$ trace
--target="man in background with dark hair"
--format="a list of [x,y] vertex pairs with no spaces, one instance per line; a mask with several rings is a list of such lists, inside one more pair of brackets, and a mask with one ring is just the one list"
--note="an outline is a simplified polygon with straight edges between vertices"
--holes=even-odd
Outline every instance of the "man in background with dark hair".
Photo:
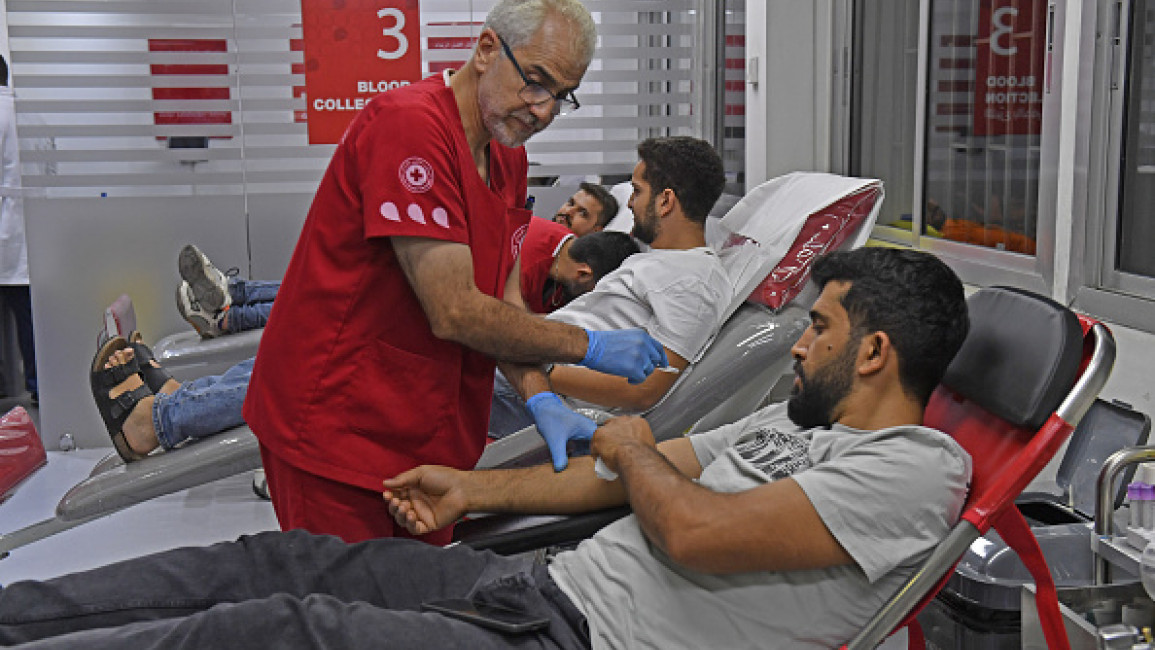
[[537,314],[547,314],[565,305],[578,296],[591,290],[603,276],[619,267],[626,258],[640,251],[636,243],[627,233],[595,231],[578,237],[563,225],[542,218],[532,218],[521,250],[520,269],[520,288],[522,299],[527,309]]
[[564,225],[579,236],[603,230],[618,212],[620,208],[616,198],[602,185],[586,182],[581,182],[578,190],[558,210],[553,218],[554,222]]
[[[576,547],[541,562],[535,554],[503,557],[462,546],[435,548],[408,540],[384,539],[351,545],[300,531],[266,533],[204,548],[179,549],[45,582],[17,582],[0,591],[0,646],[41,639],[42,647],[207,649],[221,646],[378,648],[427,646],[433,638],[439,647],[627,648],[836,647],[855,635],[958,520],[970,476],[970,458],[947,434],[921,426],[925,402],[966,336],[968,321],[961,281],[931,254],[883,248],[838,252],[815,263],[813,278],[823,289],[811,313],[812,325],[793,346],[796,380],[789,402],[768,407],[730,426],[655,444],[644,419],[617,418],[596,430],[591,450],[621,477],[611,482],[595,477],[592,457],[578,458],[560,475],[547,466],[512,470],[460,471],[438,466],[421,466],[385,482],[385,496],[398,523],[416,535],[447,526],[467,512],[575,513],[628,503],[633,511]],[[418,609],[423,602],[457,597],[510,606],[550,620],[547,629],[515,637]]]

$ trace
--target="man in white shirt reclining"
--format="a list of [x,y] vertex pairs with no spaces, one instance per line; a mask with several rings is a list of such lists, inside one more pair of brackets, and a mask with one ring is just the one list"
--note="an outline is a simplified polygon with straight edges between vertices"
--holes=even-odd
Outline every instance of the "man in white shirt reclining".
[[[705,244],[705,220],[724,189],[725,179],[721,158],[707,142],[691,137],[650,138],[638,145],[639,160],[631,176],[632,192],[629,205],[634,214],[633,235],[652,249],[632,256],[600,280],[594,289],[546,317],[595,331],[641,328],[663,345],[671,367],[681,372],[695,359],[720,326],[732,292],[731,282],[715,252]],[[495,379],[494,399],[491,407],[489,435],[499,439],[564,409],[558,395],[574,399],[578,405],[592,405],[628,413],[639,413],[655,405],[676,382],[676,372],[656,372],[636,386],[607,374],[559,364],[548,370],[549,386],[518,380],[518,370],[505,363]],[[575,438],[588,437],[595,427],[590,419],[574,417]],[[548,439],[556,468],[564,467],[563,441]],[[530,394],[528,403],[520,398]]]
[[[436,466],[421,466],[385,482],[385,496],[397,521],[418,535],[450,524],[465,512],[575,513],[628,503],[634,512],[546,563],[532,554],[506,558],[464,547],[437,548],[410,540],[380,539],[348,546],[336,538],[295,531],[266,533],[208,547],[179,549],[45,582],[20,582],[0,590],[0,646],[40,640],[35,648],[125,648],[176,650],[225,647],[350,648],[466,647],[471,648],[692,648],[836,647],[854,635],[946,534],[959,517],[970,476],[970,458],[947,434],[921,426],[924,407],[965,337],[969,322],[961,283],[949,268],[926,252],[866,247],[816,261],[812,277],[823,289],[812,310],[812,325],[793,346],[796,378],[791,398],[718,430],[655,444],[643,419],[618,417],[596,431],[591,450],[621,477],[611,483],[594,477],[592,457],[578,458],[561,474],[548,467],[464,472]],[[516,637],[420,609],[424,602],[459,597],[517,608],[549,620],[548,628]]]

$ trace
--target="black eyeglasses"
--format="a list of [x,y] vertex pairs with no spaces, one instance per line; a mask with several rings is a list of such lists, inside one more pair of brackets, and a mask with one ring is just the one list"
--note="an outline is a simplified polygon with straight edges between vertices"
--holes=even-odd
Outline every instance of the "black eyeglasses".
[[551,101],[555,102],[552,109],[553,115],[566,114],[580,108],[580,104],[571,90],[559,95],[555,95],[541,84],[531,80],[527,77],[504,39],[499,35],[499,40],[506,55],[514,66],[525,85],[518,93],[519,98],[531,105],[542,105]]

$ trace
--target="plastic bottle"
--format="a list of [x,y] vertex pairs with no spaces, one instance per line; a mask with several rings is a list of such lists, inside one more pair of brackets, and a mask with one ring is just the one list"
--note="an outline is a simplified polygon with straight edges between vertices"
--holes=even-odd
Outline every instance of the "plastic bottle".
[[1137,529],[1142,527],[1142,508],[1139,499],[1139,487],[1137,482],[1132,482],[1128,484],[1126,494],[1129,507],[1129,527]]
[[1155,485],[1144,483],[1142,487],[1143,496],[1142,500],[1143,504],[1143,528],[1149,531],[1155,529]]
[[1149,525],[1148,514],[1149,485],[1141,481],[1137,481],[1132,484],[1135,490],[1135,496],[1131,507],[1137,511],[1136,526],[1139,529],[1147,529]]

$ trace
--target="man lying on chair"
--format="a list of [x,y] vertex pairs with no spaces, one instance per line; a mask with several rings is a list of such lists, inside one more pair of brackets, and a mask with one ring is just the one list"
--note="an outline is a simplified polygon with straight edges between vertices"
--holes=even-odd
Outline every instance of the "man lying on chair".
[[[417,534],[446,526],[468,511],[575,513],[629,502],[634,512],[544,565],[532,554],[507,558],[459,546],[440,549],[404,539],[380,539],[352,545],[298,531],[266,533],[210,547],[179,549],[49,581],[15,583],[0,591],[0,646],[48,638],[41,647],[121,648],[310,647],[598,647],[834,647],[853,635],[957,521],[970,475],[970,457],[947,435],[921,426],[924,405],[965,337],[968,323],[961,282],[942,262],[922,252],[870,248],[831,254],[813,267],[822,292],[812,311],[813,324],[793,347],[797,376],[792,398],[721,429],[654,445],[645,422],[635,417],[614,419],[595,432],[591,451],[621,476],[610,483],[594,476],[592,457],[575,458],[564,473],[547,467],[466,472],[431,466],[418,467],[384,483],[395,519]],[[520,608],[550,621],[547,628],[516,637],[419,609],[423,602],[456,597]]]
[[[707,245],[705,235],[706,218],[724,190],[725,176],[721,158],[708,142],[687,136],[650,138],[637,145],[639,159],[632,173],[629,206],[634,215],[633,236],[651,247],[649,251],[628,257],[618,269],[602,278],[594,289],[545,317],[595,331],[642,328],[662,345],[672,370],[681,371],[701,352],[721,325],[732,291],[731,282],[715,251]],[[637,414],[655,405],[676,382],[676,372],[656,372],[637,385],[607,374],[561,363],[547,368],[548,386],[540,376],[527,378],[515,364],[499,364],[489,419],[489,437],[501,438],[565,410],[558,395],[576,400],[578,406],[593,406]],[[564,441],[547,439],[557,470],[563,468],[566,461],[562,448]],[[585,439],[595,426],[591,420],[571,414],[574,429],[585,428]]]

